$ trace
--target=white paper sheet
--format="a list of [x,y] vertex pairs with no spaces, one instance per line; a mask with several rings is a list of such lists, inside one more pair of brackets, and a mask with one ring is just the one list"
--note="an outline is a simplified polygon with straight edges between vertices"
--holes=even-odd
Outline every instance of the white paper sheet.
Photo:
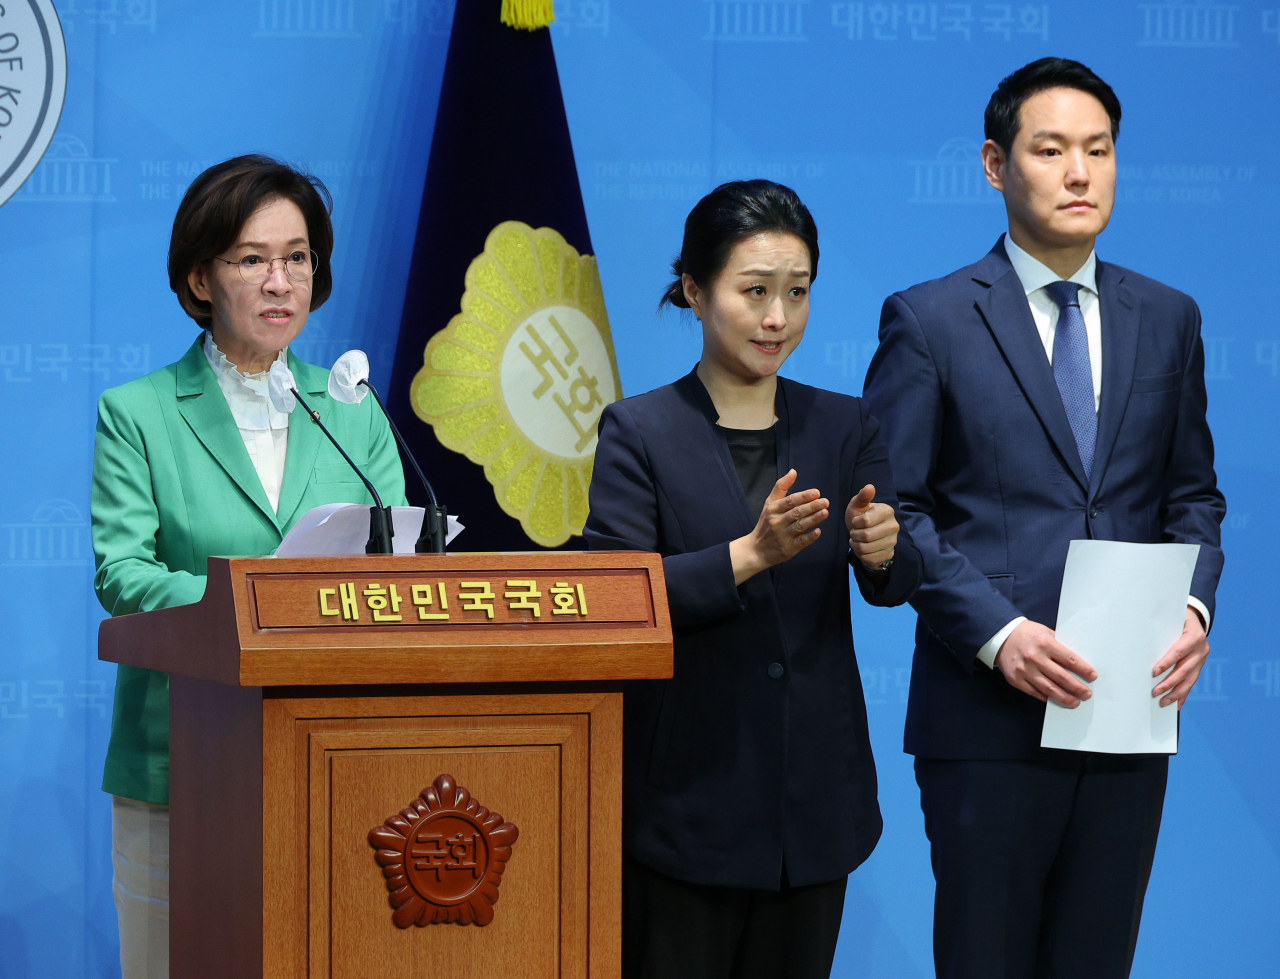
[[1178,544],[1143,544],[1077,539],[1070,544],[1060,599],[1056,636],[1061,643],[1084,657],[1098,672],[1091,698],[1072,710],[1049,701],[1046,707],[1041,746],[1111,753],[1177,753],[1177,703],[1164,707],[1150,692],[1159,680],[1151,675],[1152,668],[1182,633],[1191,581],[1200,545]]
[[[369,506],[345,503],[335,503],[315,507],[302,516],[290,530],[274,553],[278,556],[311,556],[364,554],[370,528]],[[421,531],[425,510],[418,507],[392,507],[393,551],[397,554],[412,554]],[[465,528],[453,515],[447,517],[446,545]]]

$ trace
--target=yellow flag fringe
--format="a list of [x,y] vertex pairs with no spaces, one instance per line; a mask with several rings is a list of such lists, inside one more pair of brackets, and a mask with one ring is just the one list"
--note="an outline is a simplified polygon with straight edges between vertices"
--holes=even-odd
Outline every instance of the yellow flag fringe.
[[503,0],[500,19],[502,23],[514,28],[532,31],[549,25],[554,19],[554,0]]

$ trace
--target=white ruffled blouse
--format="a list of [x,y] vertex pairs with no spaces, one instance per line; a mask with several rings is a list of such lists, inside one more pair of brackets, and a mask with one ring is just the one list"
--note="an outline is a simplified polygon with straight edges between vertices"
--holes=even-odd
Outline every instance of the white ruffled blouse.
[[[245,376],[226,357],[214,342],[211,331],[206,331],[203,349],[228,403],[251,461],[273,510],[277,510],[287,454],[289,415],[276,409],[268,398],[268,371]],[[287,363],[287,347],[276,358]]]

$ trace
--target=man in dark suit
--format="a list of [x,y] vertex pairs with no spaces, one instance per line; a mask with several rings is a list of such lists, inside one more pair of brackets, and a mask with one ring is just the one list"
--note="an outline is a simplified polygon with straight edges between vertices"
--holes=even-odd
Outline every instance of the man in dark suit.
[[1108,223],[1114,200],[1119,103],[1109,86],[1079,62],[1043,58],[1004,79],[987,107],[982,158],[988,181],[1005,196],[1009,231],[981,262],[891,296],[883,306],[879,349],[869,369],[864,395],[883,424],[901,502],[900,518],[924,556],[926,580],[911,602],[919,614],[906,731],[906,750],[914,755],[936,882],[934,942],[937,975],[978,979],[1108,979],[1128,976],[1158,833],[1169,759],[1040,749],[1044,700],[1073,707],[1089,696],[1094,667],[1056,641],[1053,629],[1069,540],[1082,538],[1200,544],[1183,635],[1153,669],[1153,696],[1181,708],[1202,667],[1223,557],[1219,544],[1225,504],[1216,484],[1208,425],[1199,311],[1191,298],[1144,276],[1095,259],[1094,240]]

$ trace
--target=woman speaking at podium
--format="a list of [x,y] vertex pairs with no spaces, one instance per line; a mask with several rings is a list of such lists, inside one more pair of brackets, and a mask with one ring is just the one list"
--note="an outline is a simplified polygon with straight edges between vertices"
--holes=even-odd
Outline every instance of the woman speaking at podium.
[[[288,366],[304,396],[391,506],[405,504],[401,463],[386,420],[369,399],[352,406],[326,398],[328,371],[298,361],[287,349],[331,291],[332,232],[328,192],[320,182],[265,156],[244,156],[216,165],[195,178],[175,216],[169,254],[169,283],[200,332],[180,361],[102,394],[96,433],[91,507],[97,595],[109,614],[120,615],[191,603],[202,598],[209,555],[272,553],[293,523],[315,505],[334,502],[373,503],[359,479],[303,411],[286,414],[268,398],[268,373],[277,360]],[[168,676],[122,664],[118,670],[103,789],[113,795],[113,890],[119,917],[123,979],[168,977]]]
[[791,189],[760,179],[722,185],[698,203],[688,217],[675,277],[661,302],[691,309],[701,322],[704,348],[695,370],[673,384],[610,405],[601,417],[585,534],[594,549],[643,549],[662,553],[675,643],[673,679],[630,683],[625,691],[623,937],[624,975],[641,979],[804,979],[829,976],[841,918],[847,875],[872,852],[882,828],[864,701],[850,631],[849,566],[865,601],[886,607],[907,601],[922,580],[920,554],[897,522],[889,461],[876,423],[861,400],[778,378],[778,370],[803,338],[819,256],[816,227],[808,210]]

